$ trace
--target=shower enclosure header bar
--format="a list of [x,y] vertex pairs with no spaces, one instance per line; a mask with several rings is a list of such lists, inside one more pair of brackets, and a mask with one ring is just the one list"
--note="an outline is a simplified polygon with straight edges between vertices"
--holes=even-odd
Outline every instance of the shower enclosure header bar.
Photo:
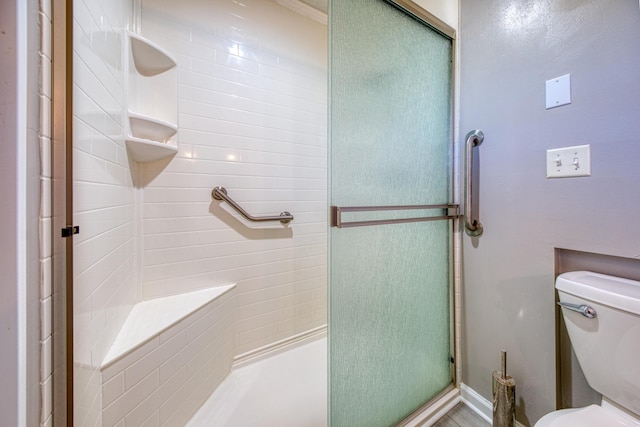
[[283,224],[289,224],[295,217],[285,210],[278,216],[265,216],[255,217],[248,213],[227,195],[227,190],[221,186],[217,186],[212,191],[212,198],[216,200],[223,200],[226,202],[245,218],[250,221],[256,222],[275,221],[279,221]]
[[[454,219],[459,217],[459,205],[455,204],[443,204],[439,205],[409,205],[387,206],[372,206],[346,207],[330,206],[330,223],[331,227],[344,228],[378,225],[419,222]],[[402,210],[431,210],[434,209],[439,209],[443,210],[443,215],[437,216],[416,217],[408,218],[388,219],[360,221],[349,221],[347,222],[342,220],[342,213],[351,212],[391,211]]]

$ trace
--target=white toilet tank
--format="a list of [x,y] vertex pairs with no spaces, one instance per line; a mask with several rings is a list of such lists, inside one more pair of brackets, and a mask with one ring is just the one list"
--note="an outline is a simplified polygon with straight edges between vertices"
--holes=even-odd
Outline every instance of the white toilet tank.
[[[574,351],[587,380],[591,387],[619,406],[640,416],[640,282],[586,271],[577,271],[562,274],[557,278],[556,283],[561,305],[572,304],[570,308],[562,308],[563,315]],[[589,317],[592,308],[596,317]]]

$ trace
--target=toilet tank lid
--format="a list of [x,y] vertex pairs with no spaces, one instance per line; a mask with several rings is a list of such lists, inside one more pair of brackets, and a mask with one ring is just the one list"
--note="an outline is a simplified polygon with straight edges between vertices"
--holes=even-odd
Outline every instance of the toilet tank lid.
[[640,315],[640,282],[632,280],[586,271],[574,271],[559,275],[556,280],[556,288],[561,291],[605,305]]

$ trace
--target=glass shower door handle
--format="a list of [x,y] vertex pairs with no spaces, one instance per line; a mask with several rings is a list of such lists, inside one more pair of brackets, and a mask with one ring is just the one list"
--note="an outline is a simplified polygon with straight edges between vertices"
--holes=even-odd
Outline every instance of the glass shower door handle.
[[[379,225],[419,222],[442,220],[454,219],[459,217],[459,205],[455,204],[442,204],[438,205],[407,205],[385,206],[364,206],[350,207],[330,206],[330,227],[345,228]],[[401,218],[379,219],[373,220],[345,221],[341,218],[343,213],[354,212],[393,211],[399,211],[402,210],[440,210],[440,215],[435,215]]]

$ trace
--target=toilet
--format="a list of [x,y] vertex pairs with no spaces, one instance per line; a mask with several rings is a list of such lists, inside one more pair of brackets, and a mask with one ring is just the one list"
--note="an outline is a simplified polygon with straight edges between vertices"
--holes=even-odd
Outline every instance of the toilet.
[[561,274],[556,281],[561,308],[571,343],[580,365],[590,386],[602,395],[602,404],[576,409],[564,409],[547,414],[536,423],[534,427],[596,427],[621,426],[640,427],[640,282],[586,271],[577,271]]

